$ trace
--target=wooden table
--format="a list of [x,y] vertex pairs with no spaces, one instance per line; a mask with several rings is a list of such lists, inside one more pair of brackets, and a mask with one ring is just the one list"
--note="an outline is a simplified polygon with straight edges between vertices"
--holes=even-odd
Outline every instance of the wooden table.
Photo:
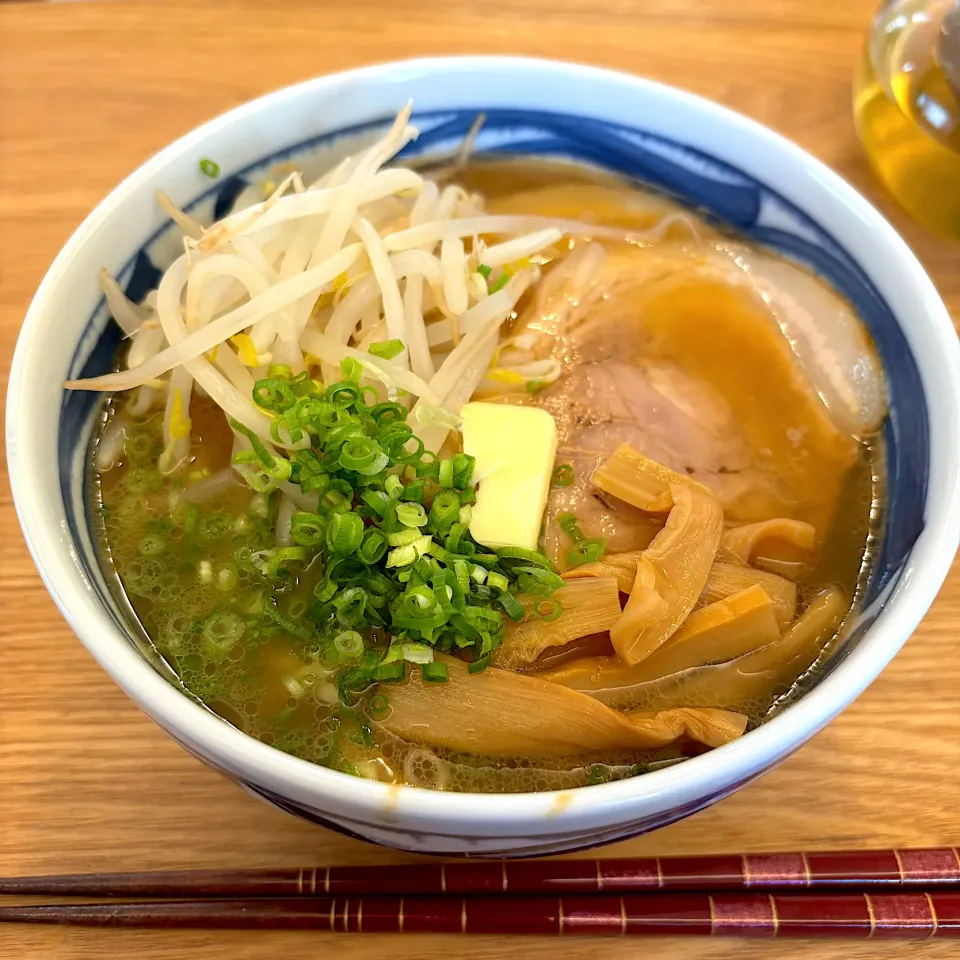
[[[163,145],[221,111],[283,84],[364,63],[406,56],[464,52],[512,52],[589,61],[667,81],[725,103],[785,133],[845,175],[892,219],[921,257],[953,311],[960,311],[960,249],[930,237],[906,220],[874,183],[855,140],[850,111],[850,80],[875,3],[870,0],[608,0],[598,14],[589,0],[483,0],[377,0],[223,3],[170,1],[161,3],[0,4],[0,346],[5,394],[8,361],[28,302],[52,258],[79,222],[120,179]],[[308,826],[253,799],[194,760],[155,727],[119,692],[72,635],[43,589],[21,539],[4,472],[0,505],[0,874],[214,865],[279,865],[401,862],[410,858]],[[960,571],[956,571],[921,627],[896,661],[860,700],[795,756],[761,781],[699,815],[652,835],[603,850],[609,855],[960,843],[955,803],[960,795],[960,665],[956,633],[960,620]],[[21,927],[0,929],[0,957],[248,958],[312,958],[329,949],[342,958],[419,957],[553,956],[557,941],[438,937],[370,938],[290,933],[109,931]],[[564,941],[565,956],[627,958],[651,948],[659,958],[878,958],[898,955],[903,946],[889,942],[764,942],[674,940],[647,946],[625,941]],[[957,947],[944,942],[917,946],[912,957],[955,957]]]

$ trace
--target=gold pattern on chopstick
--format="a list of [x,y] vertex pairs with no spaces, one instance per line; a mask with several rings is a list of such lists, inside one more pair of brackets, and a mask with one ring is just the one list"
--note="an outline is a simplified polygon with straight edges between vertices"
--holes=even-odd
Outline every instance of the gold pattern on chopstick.
[[401,897],[399,908],[398,921],[398,929],[400,933],[404,932],[404,902]]
[[362,933],[362,918],[363,898],[361,897],[360,903],[358,908],[357,921],[357,929],[358,933]]
[[465,897],[462,901],[461,918],[461,934],[467,934],[467,901]]
[[872,937],[876,931],[876,920],[871,899],[869,894],[864,893],[863,895],[870,923],[870,931],[867,936]]
[[329,866],[325,869],[324,892],[328,895],[330,891],[331,869]]
[[777,936],[779,932],[780,920],[775,898],[772,893],[768,895],[773,926],[773,936]]
[[813,882],[813,878],[812,873],[807,856],[805,852],[800,852],[801,861],[803,866],[805,883],[806,886],[811,886]]
[[708,895],[708,903],[711,927],[710,932],[711,937],[716,931],[716,926],[715,903],[712,895]]
[[331,899],[330,911],[329,916],[329,928],[331,932],[335,931],[335,917],[336,901],[335,899]]
[[302,895],[303,891],[303,869],[298,870],[297,885],[297,893]]
[[900,853],[896,848],[892,851],[896,860],[898,868],[900,882],[903,883],[906,879],[905,870]]
[[311,895],[316,895],[317,872],[317,868],[313,868],[311,872]]
[[663,889],[665,885],[665,882],[660,858],[656,856],[655,861],[657,871],[658,889]]
[[957,861],[958,869],[960,869],[960,853],[956,847],[951,847],[950,849],[954,856]]
[[624,899],[621,895],[620,901],[621,935],[626,935],[627,931],[627,916]]
[[926,898],[930,912],[932,924],[932,928],[929,937],[931,938],[935,936],[937,932],[939,924],[937,913],[931,896],[929,892],[925,892],[924,895]]
[[445,864],[441,862],[440,866],[440,870],[441,892],[446,893],[447,886],[446,888],[445,868]]
[[343,932],[348,932],[349,916],[349,897],[345,901],[343,916]]
[[598,893],[603,890],[603,879],[601,871],[601,864],[599,860],[595,861],[596,868],[597,888]]
[[565,920],[564,915],[562,898],[558,898],[558,919],[559,925],[558,934],[562,935],[564,932],[564,926]]
[[741,854],[741,864],[744,886],[748,888],[751,884],[750,873],[750,869],[747,854]]
[[506,892],[508,889],[508,885],[507,868],[506,861],[501,861],[502,881],[502,892]]

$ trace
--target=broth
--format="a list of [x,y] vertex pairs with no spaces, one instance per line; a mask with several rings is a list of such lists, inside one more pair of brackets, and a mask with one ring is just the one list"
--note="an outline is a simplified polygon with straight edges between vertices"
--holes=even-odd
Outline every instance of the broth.
[[[138,395],[117,393],[109,404],[103,438],[123,429],[123,447],[110,464],[95,469],[96,510],[104,564],[114,570],[140,622],[189,695],[250,736],[307,760],[375,779],[458,791],[507,792],[566,788],[636,775],[706,749],[690,741],[643,749],[597,751],[587,756],[486,756],[399,738],[372,714],[370,693],[353,691],[317,647],[304,618],[324,572],[318,557],[278,581],[265,575],[251,555],[276,547],[276,496],[256,495],[237,478],[224,480],[202,503],[188,500],[184,489],[230,470],[233,438],[216,403],[195,393],[188,409],[192,427],[186,467],[166,477],[152,467],[164,448],[164,410],[134,411]],[[663,406],[709,433],[717,455],[696,447],[697,461],[667,464],[710,486],[722,500],[729,525],[782,516],[811,523],[818,531],[817,551],[798,576],[799,611],[829,586],[842,590],[846,620],[857,608],[878,541],[883,489],[883,450],[879,434],[853,436],[837,430],[803,383],[781,339],[754,299],[712,276],[679,273],[636,282],[599,282],[596,301],[570,332],[556,336],[535,356],[557,360],[563,372],[554,383],[532,390],[487,383],[477,395],[494,401],[537,406],[553,414],[559,430],[558,462],[573,463],[578,482],[552,491],[547,510],[548,535],[559,513],[574,509],[586,538],[605,536],[609,551],[632,548],[663,530],[663,517],[645,515],[581,483],[614,450],[616,440],[644,442],[651,458],[665,462],[679,457],[676,422],[655,425]],[[650,251],[690,251],[692,221],[698,244],[744,243],[714,229],[660,195],[581,167],[551,162],[479,161],[440,175],[483,195],[488,211],[571,218],[608,226],[665,227]],[[749,684],[711,685],[711,672],[731,668],[709,664],[638,687],[618,709],[719,708],[745,713],[754,726],[842,641],[843,626],[835,626],[790,661],[789,670],[760,670]],[[524,670],[530,676],[547,676],[580,650],[583,657],[613,652],[605,633],[547,653]],[[541,292],[533,288],[520,302],[510,335],[545,336],[551,320],[538,306]],[[647,248],[610,243],[605,263],[643,255]],[[761,558],[774,571],[799,562],[786,546]],[[366,639],[372,650],[386,651],[389,631],[374,629]],[[544,286],[565,261],[562,254],[545,268]],[[642,380],[655,400],[631,393]],[[604,390],[623,381],[613,400]],[[727,423],[736,427],[736,442],[729,440]]]

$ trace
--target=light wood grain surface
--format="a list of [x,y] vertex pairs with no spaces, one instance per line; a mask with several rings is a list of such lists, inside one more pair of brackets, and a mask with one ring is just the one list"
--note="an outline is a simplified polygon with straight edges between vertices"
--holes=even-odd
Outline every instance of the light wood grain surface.
[[[853,134],[849,84],[874,3],[870,0],[609,0],[598,6],[589,0],[377,0],[223,3],[221,2],[0,4],[0,363],[5,394],[9,360],[25,309],[49,262],[78,223],[120,179],[165,144],[215,114],[271,89],[322,73],[403,56],[468,52],[506,52],[561,57],[613,67],[672,83],[727,104],[786,134],[845,175],[892,219],[928,268],[956,318],[960,309],[960,248],[932,238],[906,220],[873,182]],[[308,826],[251,798],[179,749],[114,687],[67,628],[41,585],[19,533],[5,471],[0,486],[0,874],[214,865],[280,865],[402,862],[409,858]],[[794,757],[756,784],[693,818],[649,836],[603,850],[605,855],[960,843],[956,805],[960,792],[960,569],[903,652],[862,698]],[[897,956],[906,948],[891,942],[778,942],[663,940],[648,948],[635,942],[475,939],[440,937],[371,938],[289,933],[108,931],[24,927],[0,929],[0,958],[312,958],[330,949],[347,958],[551,956],[628,958],[648,949],[659,958],[851,960]],[[943,942],[909,949],[918,959],[956,956],[956,947]]]

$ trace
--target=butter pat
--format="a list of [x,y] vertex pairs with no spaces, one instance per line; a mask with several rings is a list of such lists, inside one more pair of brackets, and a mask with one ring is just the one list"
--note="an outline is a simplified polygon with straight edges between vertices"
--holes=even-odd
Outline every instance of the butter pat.
[[536,549],[553,472],[557,445],[557,428],[552,416],[542,409],[495,403],[472,402],[463,406],[460,412],[464,452],[476,459],[473,476],[478,485],[469,528],[475,541],[489,547],[515,546]]

